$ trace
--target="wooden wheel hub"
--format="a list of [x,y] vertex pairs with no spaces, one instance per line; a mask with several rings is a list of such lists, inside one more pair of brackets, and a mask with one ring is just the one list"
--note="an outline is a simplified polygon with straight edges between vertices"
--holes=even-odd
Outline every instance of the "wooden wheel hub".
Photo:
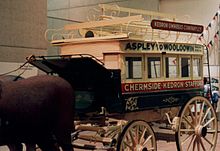
[[207,128],[201,125],[197,126],[195,129],[195,133],[197,136],[204,137],[207,135]]

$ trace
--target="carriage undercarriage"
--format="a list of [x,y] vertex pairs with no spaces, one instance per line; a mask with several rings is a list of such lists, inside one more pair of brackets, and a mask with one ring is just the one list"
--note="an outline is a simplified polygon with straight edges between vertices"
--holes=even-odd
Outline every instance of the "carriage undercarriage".
[[[74,148],[77,148],[91,150],[113,150],[122,151],[120,150],[128,151],[132,150],[139,151],[151,150],[153,151],[157,150],[157,140],[176,141],[176,143],[178,150],[215,150],[217,134],[217,122],[215,112],[212,106],[206,98],[202,97],[194,97],[182,108],[179,111],[179,108],[167,109],[156,111],[146,111],[135,113],[137,117],[143,117],[143,119],[127,120],[123,119],[117,119],[113,117],[104,115],[104,113],[100,113],[100,117],[95,120],[85,121],[75,121],[75,131],[72,135]],[[87,141],[88,144],[81,144],[77,143],[78,138],[82,140]],[[146,117],[150,112],[153,117],[152,121]],[[169,113],[173,114],[175,112],[172,122],[170,119]],[[154,114],[161,114],[160,119],[155,118]],[[164,113],[163,115],[160,113]]]

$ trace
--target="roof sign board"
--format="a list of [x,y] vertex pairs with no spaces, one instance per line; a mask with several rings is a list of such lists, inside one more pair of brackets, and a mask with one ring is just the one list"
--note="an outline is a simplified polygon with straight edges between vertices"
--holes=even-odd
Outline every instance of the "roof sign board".
[[204,28],[202,25],[189,24],[176,22],[173,22],[161,20],[152,20],[151,23],[151,27],[154,29],[167,30],[172,31],[185,32],[194,33],[201,34],[203,32]]

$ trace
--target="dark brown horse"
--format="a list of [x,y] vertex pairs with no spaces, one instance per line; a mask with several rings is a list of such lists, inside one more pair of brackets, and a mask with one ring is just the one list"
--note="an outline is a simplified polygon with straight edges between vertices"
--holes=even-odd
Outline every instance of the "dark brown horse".
[[8,82],[0,80],[0,144],[3,145],[24,143],[27,144],[37,144],[44,151],[53,151],[58,150],[58,146],[61,146],[64,151],[72,151],[71,138],[71,134],[73,127],[73,93],[71,85],[63,79],[59,77],[45,75],[43,76],[37,76],[13,82],[9,80]]

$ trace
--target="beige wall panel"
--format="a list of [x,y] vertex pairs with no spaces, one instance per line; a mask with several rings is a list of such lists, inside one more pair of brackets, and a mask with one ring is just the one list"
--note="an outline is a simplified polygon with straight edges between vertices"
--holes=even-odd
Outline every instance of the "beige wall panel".
[[[47,55],[47,50],[33,49],[26,48],[10,47],[4,47],[0,46],[0,62],[14,62],[21,63],[26,61],[26,57],[30,56],[31,55],[37,55],[35,56],[42,55]],[[1,65],[0,63],[0,67],[1,69]]]
[[212,19],[212,18],[218,10],[219,8],[220,1],[218,0],[161,0],[160,5],[160,12],[163,12],[176,14],[179,19],[179,20],[188,22],[189,21],[193,23],[201,24],[205,26],[207,26]]
[[[33,50],[38,51],[43,49],[45,51],[47,48],[47,44],[44,38],[44,33],[47,27],[47,5],[45,0],[21,0],[17,1],[17,0],[11,1],[0,1],[0,17],[1,21],[0,28],[1,29],[0,36],[0,54],[1,52],[0,59],[3,60],[12,61],[16,61],[20,62],[21,60],[19,56],[26,56],[27,52],[33,53]],[[13,58],[15,53],[19,58]],[[24,55],[22,55],[23,53],[24,51]]]
[[158,11],[159,9],[159,0],[130,0],[126,1],[122,1],[115,3],[118,5],[124,7],[132,8],[136,9],[140,9],[152,11]]
[[79,0],[81,1],[70,0],[70,6],[72,7],[76,7],[87,6],[96,5],[102,3],[116,3],[122,1],[128,1],[126,0]]
[[112,3],[110,2],[114,3],[121,2],[125,1],[126,2],[130,0],[61,0],[63,1],[59,0],[48,0],[47,5],[48,3],[48,9],[49,11],[52,10],[64,9],[72,7],[72,8],[81,7],[88,7],[86,6],[96,5],[102,3]]
[[49,12],[50,10],[63,9],[68,8],[70,3],[70,0],[47,0],[48,10]]
[[[47,6],[49,7],[48,16],[50,16],[68,19],[76,21],[86,21],[89,14],[90,16],[92,12],[93,14],[97,13],[92,10],[94,8],[100,9],[98,8],[98,4],[105,3],[112,4],[116,4],[120,6],[134,8],[138,9],[151,10],[158,11],[159,6],[159,0],[147,0],[149,1],[143,0],[123,0],[125,1],[120,0],[116,1],[110,0],[104,0],[106,1],[95,0],[89,1],[91,0],[86,0],[80,1],[70,0],[70,6],[67,6],[70,8],[63,8],[61,4],[61,6],[60,9],[53,9],[54,7]],[[59,4],[58,2],[57,5]]]
[[[20,63],[6,62],[0,62],[1,67],[0,74],[4,74],[10,72],[12,73],[9,73],[9,75],[19,75],[24,78],[25,78],[37,75],[39,74],[39,70],[35,67],[29,64],[27,64],[23,66],[23,64],[24,63]],[[15,71],[14,71],[16,69],[19,69]],[[19,67],[21,67],[22,65],[22,68]],[[15,72],[11,72],[12,71],[13,71]]]
[[[70,14],[69,16],[70,12],[69,14],[69,9],[57,9],[59,10],[54,10],[48,11],[48,17],[55,17],[65,19],[70,19]],[[76,16],[79,14],[75,15]]]
[[94,8],[98,6],[87,6],[85,7],[78,7],[74,8],[64,9],[53,11],[48,11],[48,16],[53,17],[62,18],[72,20],[78,22],[80,22],[87,21],[87,17],[90,12]]

